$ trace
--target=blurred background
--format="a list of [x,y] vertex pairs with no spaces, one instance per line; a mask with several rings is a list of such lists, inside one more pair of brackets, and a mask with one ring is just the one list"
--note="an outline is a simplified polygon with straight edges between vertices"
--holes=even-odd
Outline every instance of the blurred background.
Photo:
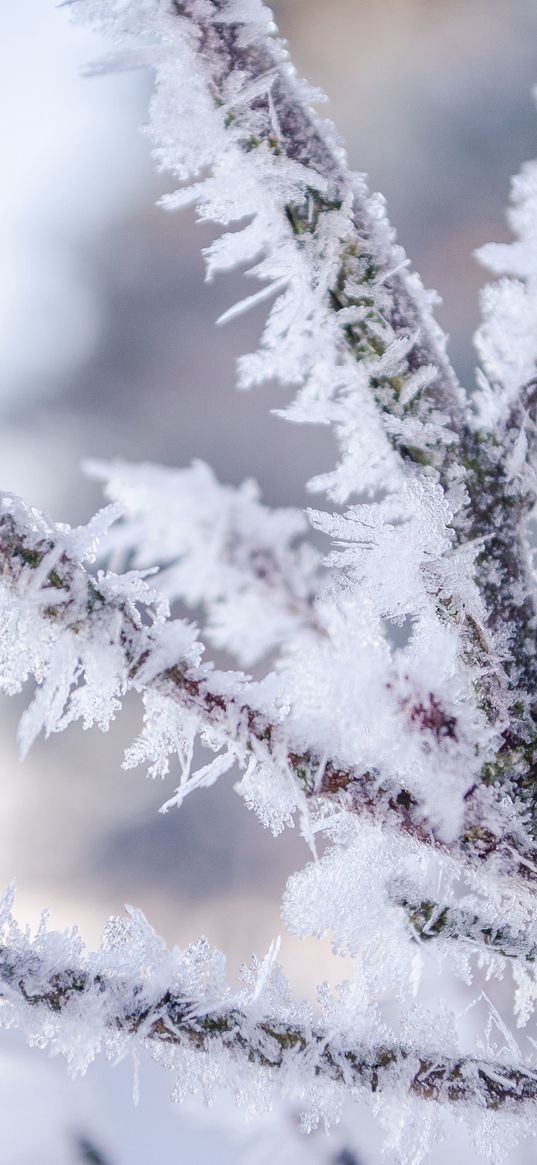
[[[255,347],[265,315],[262,308],[219,330],[213,321],[245,292],[241,276],[228,276],[206,287],[200,252],[213,235],[187,211],[172,216],[154,206],[171,182],[155,174],[143,133],[152,78],[140,72],[84,80],[79,69],[108,48],[48,0],[28,0],[4,8],[0,44],[0,336],[1,484],[63,521],[84,522],[101,502],[98,490],[79,473],[82,457],[143,459],[181,466],[200,456],[228,483],[254,476],[269,504],[305,503],[304,481],[331,465],[332,451],[326,433],[287,425],[268,412],[282,401],[279,388],[238,395],[234,388],[234,359]],[[462,379],[472,385],[474,361],[471,338],[478,321],[478,292],[486,278],[471,253],[484,242],[508,239],[504,216],[511,174],[537,150],[537,120],[530,91],[537,78],[537,11],[533,0],[282,0],[275,10],[300,71],[330,95],[326,111],[346,138],[352,166],[368,173],[371,188],[384,193],[401,241],[427,284],[445,300],[437,315],[451,337],[450,354]],[[17,917],[34,925],[47,905],[54,928],[79,923],[90,944],[98,941],[104,921],[127,901],[139,906],[169,942],[185,945],[202,933],[228,953],[231,978],[253,952],[262,955],[281,928],[278,906],[288,874],[309,859],[305,846],[290,831],[274,842],[232,792],[232,778],[194,796],[177,812],[161,818],[156,811],[171,792],[121,768],[122,751],[139,727],[140,707],[130,706],[107,736],[74,729],[35,747],[23,766],[17,758],[15,736],[21,701],[1,703],[0,885],[18,877]],[[63,1068],[9,1034],[0,1040],[0,1111],[10,1115],[0,1154],[1,1165],[132,1165],[266,1160],[266,1128],[238,1129],[223,1110],[203,1121],[193,1108],[171,1110],[161,1069],[143,1064],[140,1106],[132,1109],[132,1065],[95,1066],[84,1081],[68,1082]],[[303,1143],[291,1113],[275,1114],[271,1136],[290,1145],[288,1161],[375,1165],[380,1138],[361,1111],[329,1144],[320,1136]],[[325,977],[335,982],[348,972],[326,944],[283,939],[283,959],[296,990],[308,994]],[[535,1159],[527,1148],[516,1156],[517,1165]],[[27,1119],[37,1104],[43,1120]],[[434,1165],[448,1158],[439,1147]]]

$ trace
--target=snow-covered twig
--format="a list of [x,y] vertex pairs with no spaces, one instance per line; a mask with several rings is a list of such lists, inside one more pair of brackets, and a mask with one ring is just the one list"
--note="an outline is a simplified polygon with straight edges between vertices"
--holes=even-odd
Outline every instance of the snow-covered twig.
[[[537,610],[521,523],[524,511],[498,460],[496,435],[476,427],[446,356],[444,341],[417,276],[408,274],[404,252],[396,245],[380,199],[369,197],[362,179],[351,173],[332,127],[321,121],[311,107],[316,95],[296,78],[267,8],[258,0],[173,0],[150,0],[134,13],[119,3],[79,0],[75,10],[124,42],[141,31],[152,40],[157,83],[150,124],[159,164],[181,179],[181,189],[164,200],[171,207],[194,202],[201,216],[223,224],[248,220],[244,228],[225,234],[208,250],[209,274],[255,260],[252,271],[276,296],[258,354],[240,359],[240,377],[245,386],[273,377],[298,386],[297,400],[285,412],[292,420],[333,424],[343,456],[335,471],[317,476],[313,484],[341,502],[355,491],[399,491],[410,474],[441,481],[451,508],[450,525],[458,547],[473,545],[479,555],[475,576],[484,599],[485,621],[481,626],[448,589],[436,592],[445,616],[457,619],[465,653],[477,663],[483,700],[494,723],[500,723],[507,710],[515,728],[509,739],[523,748],[534,732],[531,691],[537,681],[537,660],[529,630]],[[508,784],[528,800],[525,766],[512,762]]]
[[[386,486],[386,475],[397,476],[397,460],[389,456],[390,445],[409,466],[433,465],[445,481],[457,459],[456,447],[464,415],[464,400],[445,352],[445,342],[417,277],[406,271],[406,258],[385,218],[382,200],[368,197],[363,181],[351,172],[332,127],[318,119],[311,104],[318,95],[297,80],[268,8],[258,1],[247,5],[230,0],[154,2],[127,16],[123,4],[79,0],[75,12],[123,40],[139,30],[154,35],[157,87],[152,124],[158,162],[181,179],[198,178],[209,165],[213,173],[164,200],[169,208],[194,201],[201,215],[224,224],[254,216],[243,230],[225,235],[208,250],[209,274],[257,259],[254,272],[276,296],[259,354],[241,360],[241,379],[245,385],[273,377],[302,387],[290,414],[294,420],[333,422],[340,437],[343,459],[339,471],[320,481],[343,499],[356,488]],[[183,106],[188,107],[188,119],[176,133]]]
[[537,959],[537,942],[523,931],[515,931],[508,925],[487,923],[475,913],[467,909],[451,905],[442,905],[433,901],[401,896],[395,893],[394,901],[402,907],[414,935],[422,942],[427,942],[440,937],[444,939],[467,942],[478,947],[485,947],[505,958],[519,959],[532,963]]
[[[336,1033],[332,1023],[314,1025],[308,1006],[293,1003],[278,967],[270,966],[268,998],[258,992],[256,964],[248,977],[249,988],[233,996],[224,980],[222,958],[203,940],[184,951],[169,952],[138,911],[130,911],[130,920],[110,919],[101,951],[85,957],[78,937],[47,932],[42,926],[34,943],[9,920],[3,924],[14,932],[15,942],[0,946],[0,1022],[21,1027],[31,1039],[69,1056],[73,1070],[83,1070],[98,1052],[126,1054],[136,1041],[153,1049],[160,1044],[163,1062],[181,1077],[186,1091],[199,1085],[199,1078],[192,1070],[191,1050],[209,1061],[206,1072],[213,1089],[224,1074],[247,1096],[246,1076],[261,1068],[269,1088],[277,1084],[296,1100],[305,1104],[315,1081],[331,1082],[359,1095],[360,1091],[411,1093],[422,1099],[498,1109],[537,1100],[537,1074],[522,1064],[492,1062],[480,1057],[421,1051],[390,1040],[374,1046],[350,1026]],[[76,1053],[70,1045],[73,1023],[80,1034]],[[128,973],[129,961],[135,966],[142,959],[139,976]],[[73,949],[70,963],[61,961],[70,945]],[[200,976],[206,980],[204,993],[200,994]]]
[[[488,819],[483,819],[485,804],[483,789],[474,805],[474,789],[467,791],[468,813],[459,838],[450,843],[427,817],[427,809],[409,789],[384,778],[376,769],[366,770],[296,743],[284,718],[272,718],[259,699],[259,689],[240,676],[225,676],[200,663],[200,647],[187,624],[156,621],[151,606],[156,597],[139,578],[131,597],[129,576],[91,575],[80,560],[80,548],[87,543],[90,528],[76,532],[48,523],[44,517],[8,494],[3,496],[0,517],[0,574],[10,615],[4,629],[2,686],[12,691],[31,673],[43,684],[22,721],[21,744],[25,751],[40,730],[57,731],[79,715],[88,716],[94,690],[84,700],[81,678],[90,689],[94,679],[99,690],[99,716],[91,715],[104,728],[120,706],[120,699],[129,686],[140,692],[154,691],[171,700],[183,715],[194,713],[197,732],[212,731],[212,748],[233,747],[232,757],[244,766],[253,758],[268,767],[274,778],[283,764],[296,784],[298,798],[338,798],[349,811],[376,819],[429,847],[460,856],[463,862],[479,865],[493,855],[507,873],[516,873],[526,882],[533,879],[537,855],[513,820],[505,819],[492,793],[488,800]],[[404,711],[410,731],[415,727],[440,742],[454,733],[454,724],[434,696],[427,704],[409,704]],[[27,637],[35,627],[34,657],[20,651],[20,627],[17,621],[17,606],[22,619],[29,615],[34,623],[24,628]],[[116,674],[112,674],[110,691],[103,684],[104,651],[111,652]],[[83,652],[97,652],[95,664],[86,660]],[[110,522],[105,510],[100,524],[105,528]],[[71,672],[61,672],[70,662]]]

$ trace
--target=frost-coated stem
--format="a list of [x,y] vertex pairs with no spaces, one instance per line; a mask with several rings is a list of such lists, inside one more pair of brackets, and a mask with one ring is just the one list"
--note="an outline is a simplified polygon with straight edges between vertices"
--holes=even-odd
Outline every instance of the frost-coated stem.
[[[259,148],[299,164],[311,175],[311,187],[304,176],[303,197],[279,208],[287,216],[296,246],[310,253],[311,279],[330,233],[330,220],[347,207],[349,232],[343,239],[331,282],[325,289],[325,301],[332,311],[346,317],[341,337],[353,359],[369,371],[369,386],[395,451],[414,470],[436,471],[445,489],[464,483],[468,500],[453,520],[458,542],[485,539],[477,573],[496,647],[505,667],[511,692],[510,713],[515,723],[508,744],[532,745],[536,737],[532,697],[537,683],[537,657],[534,644],[537,609],[533,573],[525,545],[523,525],[530,501],[509,477],[507,464],[498,457],[498,444],[507,455],[522,422],[526,397],[536,393],[524,390],[518,417],[509,417],[503,433],[484,438],[468,421],[467,405],[446,356],[443,339],[420,290],[404,268],[390,272],[390,245],[386,223],[379,224],[378,208],[346,166],[345,157],[307,103],[280,42],[266,27],[256,31],[229,17],[227,0],[214,0],[202,10],[195,0],[175,0],[174,9],[194,30],[199,55],[209,73],[213,99],[227,110],[227,125],[241,149],[254,161]],[[532,755],[518,764],[511,759],[508,778],[528,799],[528,787],[534,785]],[[392,343],[405,337],[413,339],[395,371],[381,367]],[[470,624],[465,631],[472,650],[487,668],[487,654]],[[235,105],[230,98],[232,78],[241,86],[241,99]],[[316,175],[327,183],[325,193],[315,189]],[[270,78],[270,87],[259,92],[259,78]],[[417,436],[413,445],[409,436],[413,423]],[[359,311],[359,323],[352,322],[352,313]]]
[[[380,411],[401,419],[418,415],[422,423],[437,422],[439,413],[449,420],[449,440],[443,445],[437,424],[435,447],[427,452],[403,438],[394,427],[390,438],[403,459],[419,465],[432,461],[445,481],[456,456],[456,439],[464,424],[464,399],[445,352],[445,342],[415,278],[409,278],[401,248],[394,248],[390,230],[376,200],[370,200],[362,183],[348,170],[342,147],[314,114],[293,72],[281,41],[275,35],[268,8],[257,25],[233,19],[227,0],[215,0],[202,7],[194,0],[174,0],[172,7],[189,26],[196,39],[196,51],[207,71],[214,102],[226,110],[227,124],[243,152],[253,158],[258,150],[303,166],[302,192],[295,201],[281,204],[278,210],[286,217],[297,248],[309,252],[313,279],[316,254],[321,259],[332,229],[342,230],[337,217],[343,207],[347,215],[348,233],[341,240],[339,259],[324,293],[326,306],[345,317],[341,338],[355,361],[371,361],[371,387]],[[396,376],[382,370],[382,359],[393,342],[404,337],[411,343]],[[272,179],[277,206],[279,160]],[[413,377],[413,388],[404,389]]]
[[[315,483],[341,501],[357,490],[398,489],[408,475],[436,477],[450,495],[456,543],[483,543],[476,578],[485,600],[485,633],[447,591],[438,590],[438,605],[458,621],[468,656],[479,668],[482,700],[492,723],[501,723],[507,711],[515,731],[506,733],[506,752],[515,741],[525,747],[536,734],[531,709],[537,678],[537,659],[532,639],[536,605],[522,527],[524,512],[498,458],[498,434],[477,433],[468,418],[468,405],[446,358],[444,340],[417,277],[409,274],[378,199],[370,198],[361,179],[352,174],[332,130],[313,113],[311,92],[295,77],[268,10],[262,3],[245,5],[231,0],[176,0],[169,5],[155,1],[129,21],[122,5],[91,3],[89,16],[121,38],[141,28],[164,47],[156,50],[157,86],[151,130],[160,164],[182,180],[198,179],[194,185],[166,198],[170,206],[194,202],[202,216],[225,224],[254,216],[247,228],[223,236],[209,250],[210,273],[256,259],[255,273],[276,296],[258,354],[241,360],[241,381],[247,386],[271,377],[299,385],[297,399],[287,412],[293,419],[333,423],[343,454],[337,471],[319,476]],[[528,797],[528,757],[500,765],[495,778]]]
[[456,906],[440,904],[431,900],[400,897],[396,894],[393,900],[403,908],[414,936],[421,942],[428,942],[439,937],[486,947],[492,952],[504,957],[524,960],[528,962],[535,962],[537,955],[537,942],[529,937],[522,931],[516,932],[508,925],[494,925],[485,923],[476,913]]
[[[250,156],[262,148],[302,165],[311,175],[320,175],[327,183],[325,194],[308,187],[305,178],[303,198],[279,208],[288,218],[297,248],[309,247],[312,271],[330,233],[330,219],[347,206],[350,226],[324,298],[334,313],[363,312],[359,322],[353,324],[351,313],[341,332],[351,356],[370,371],[369,385],[396,452],[416,470],[436,471],[445,489],[464,482],[469,499],[453,520],[458,542],[484,539],[477,566],[477,581],[485,601],[488,624],[508,678],[511,727],[495,779],[507,781],[530,803],[530,813],[535,814],[535,764],[533,754],[536,744],[534,691],[537,685],[537,654],[534,646],[537,612],[533,570],[525,542],[524,521],[535,494],[524,490],[508,475],[511,447],[518,436],[526,413],[535,417],[535,385],[520,389],[520,400],[501,433],[483,436],[469,424],[463,396],[445,354],[441,334],[405,268],[391,273],[385,225],[379,232],[378,209],[347,169],[344,156],[307,105],[277,38],[254,33],[229,17],[227,0],[213,0],[204,19],[195,0],[175,0],[174,8],[195,30],[198,52],[210,75],[213,95],[228,111],[228,123],[243,151]],[[394,340],[412,336],[410,347],[395,372],[382,370],[382,361]],[[487,670],[487,654],[469,621],[465,632],[471,649]],[[234,104],[229,99],[231,77],[241,78],[243,91],[253,84],[252,96]],[[264,76],[272,78],[268,92],[256,92],[254,83]],[[422,428],[414,446],[408,436],[413,422]],[[416,392],[408,386],[425,377]],[[431,365],[437,369],[433,378],[426,378]],[[378,294],[379,278],[384,291],[381,300]],[[491,716],[497,715],[491,698]],[[442,431],[441,416],[448,427]]]
[[[153,690],[166,695],[186,711],[195,711],[203,727],[217,729],[223,739],[239,746],[238,758],[245,764],[252,753],[277,766],[286,765],[307,798],[336,797],[351,812],[372,817],[424,844],[478,866],[492,855],[501,860],[503,873],[519,876],[526,883],[537,877],[537,854],[519,838],[502,828],[500,815],[496,826],[482,823],[478,813],[483,804],[470,789],[467,821],[459,841],[448,846],[436,832],[419,802],[406,788],[386,782],[374,769],[365,772],[329,756],[322,757],[313,749],[295,748],[284,723],[272,721],[250,701],[247,684],[227,680],[224,690],[217,675],[206,666],[193,667],[181,656],[161,667],[150,661],[154,646],[150,631],[132,605],[121,597],[108,597],[104,583],[91,576],[82,564],[65,551],[59,530],[55,532],[36,511],[30,511],[10,495],[4,495],[0,517],[0,579],[10,589],[14,602],[34,583],[34,604],[42,593],[42,618],[60,631],[105,641],[110,624],[125,661],[128,684],[138,691]],[[408,709],[409,725],[414,721],[440,735],[450,724],[442,720],[442,708],[433,702],[429,709],[421,705]],[[495,808],[493,795],[488,809]]]
[[517,444],[524,435],[525,422],[531,417],[534,426],[537,401],[537,381],[521,387],[518,400],[497,432],[488,434],[477,431],[466,438],[464,452],[471,506],[468,511],[467,537],[483,545],[477,559],[477,580],[488,611],[488,626],[494,635],[513,694],[510,708],[511,718],[504,756],[499,766],[498,777],[507,772],[531,805],[531,813],[535,814],[535,751],[537,747],[537,661],[536,640],[537,618],[537,593],[534,568],[526,532],[526,520],[536,502],[535,477],[525,469],[523,449],[521,464],[513,466]]
[[146,1046],[155,1042],[208,1053],[215,1047],[231,1054],[237,1061],[255,1064],[275,1074],[302,1065],[305,1075],[375,1092],[401,1085],[420,1098],[444,1103],[459,1102],[493,1110],[537,1098],[537,1074],[525,1067],[491,1062],[478,1057],[425,1053],[396,1044],[385,1044],[375,1047],[360,1046],[343,1033],[339,1036],[319,1028],[283,1022],[268,1014],[260,1017],[260,1006],[208,1005],[206,1001],[165,990],[149,1001],[146,985],[116,976],[109,978],[103,973],[93,974],[84,968],[58,967],[51,974],[39,953],[29,950],[25,960],[19,950],[0,947],[0,993],[11,1005],[19,1022],[23,1022],[30,1008],[42,1013],[41,1025],[38,1016],[31,1022],[35,1040],[39,1027],[46,1042],[53,1036],[47,1014],[52,1013],[58,1026],[63,1012],[69,1025],[75,1008],[82,1023],[86,999],[95,1024],[101,1024],[113,1033],[139,1038]]

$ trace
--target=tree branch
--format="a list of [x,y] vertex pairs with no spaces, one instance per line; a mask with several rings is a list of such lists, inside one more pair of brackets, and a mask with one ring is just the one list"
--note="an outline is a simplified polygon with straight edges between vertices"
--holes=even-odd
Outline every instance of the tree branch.
[[477,913],[452,905],[443,905],[428,899],[401,895],[396,892],[393,900],[404,910],[414,936],[421,942],[428,942],[436,938],[444,938],[471,943],[474,947],[484,947],[501,956],[535,962],[537,955],[537,941],[529,937],[522,931],[516,931],[511,927],[502,923],[497,925],[487,924]]
[[[445,342],[417,280],[407,274],[404,252],[395,243],[378,201],[369,198],[362,182],[348,170],[344,154],[332,131],[312,112],[310,95],[296,79],[281,41],[275,35],[268,8],[257,24],[230,19],[228,0],[213,0],[202,12],[192,0],[174,0],[172,7],[195,40],[197,57],[207,69],[207,82],[229,138],[255,170],[264,157],[264,178],[276,212],[287,219],[289,239],[310,265],[310,278],[315,281],[314,268],[324,261],[329,238],[339,241],[339,256],[328,284],[319,288],[325,308],[342,321],[338,328],[340,349],[370,369],[370,388],[382,418],[397,421],[386,425],[387,436],[403,460],[414,465],[433,464],[446,484],[455,460],[457,439],[464,427],[464,399],[445,353]],[[303,177],[297,176],[297,196],[291,201],[282,200],[282,162],[283,158],[303,168]],[[386,354],[404,339],[396,370],[384,367]],[[449,432],[442,434],[442,416],[449,419]],[[274,338],[266,333],[264,342],[268,349]],[[413,419],[415,445],[405,431],[411,432]]]
[[[526,842],[520,827],[506,821],[496,806],[497,825],[482,822],[484,788],[478,797],[473,789],[469,790],[467,820],[460,840],[449,846],[434,829],[421,805],[408,789],[387,781],[375,770],[361,771],[332,757],[322,756],[313,748],[292,747],[285,724],[272,721],[250,702],[248,684],[227,679],[223,685],[220,676],[206,666],[192,667],[187,660],[162,661],[151,628],[144,625],[139,612],[119,592],[118,597],[107,596],[105,583],[93,578],[84,567],[65,551],[65,535],[8,495],[3,496],[0,517],[0,577],[14,599],[23,603],[29,587],[33,607],[41,608],[44,620],[55,630],[104,642],[110,637],[110,625],[125,662],[125,684],[139,691],[152,690],[165,695],[185,711],[193,711],[200,719],[200,726],[217,730],[219,747],[229,741],[237,746],[237,758],[244,763],[253,755],[274,766],[287,765],[303,794],[310,798],[327,797],[340,799],[349,811],[369,816],[431,847],[478,866],[493,855],[500,860],[499,871],[521,877],[526,883],[537,878],[537,854]],[[409,722],[438,738],[451,727],[440,705],[432,698],[430,708],[421,705],[408,708]],[[490,823],[494,821],[495,798],[492,789],[487,802]],[[166,624],[168,631],[177,624]]]
[[[532,380],[519,395],[500,428],[493,432],[476,430],[465,437],[462,449],[470,505],[466,512],[466,527],[458,537],[473,541],[480,547],[475,566],[477,583],[487,612],[486,626],[507,681],[505,698],[508,724],[503,731],[503,743],[493,764],[484,766],[483,779],[505,789],[522,808],[533,841],[537,842],[537,655],[535,644],[537,625],[537,584],[526,531],[527,521],[537,499],[535,474],[530,465],[522,466],[519,474],[514,462],[519,459],[515,446],[524,436],[524,418],[535,413],[537,402],[537,382]],[[489,700],[491,710],[495,703],[494,689]],[[523,448],[520,456],[525,460]]]
[[[289,409],[290,418],[334,423],[344,454],[339,470],[315,480],[341,501],[353,490],[396,488],[407,472],[437,476],[452,500],[457,543],[486,539],[477,579],[487,605],[488,627],[479,627],[451,594],[437,596],[445,617],[456,618],[467,653],[477,662],[484,705],[493,724],[502,721],[507,706],[519,740],[526,743],[536,735],[530,707],[537,682],[537,661],[527,632],[537,613],[534,595],[520,602],[520,586],[531,578],[520,528],[520,513],[499,469],[490,435],[477,434],[469,420],[467,404],[446,357],[444,340],[417,279],[407,273],[404,253],[395,243],[378,199],[370,199],[362,181],[348,170],[345,156],[332,131],[311,109],[311,93],[296,79],[266,7],[246,16],[228,0],[212,0],[201,8],[191,0],[171,0],[173,19],[161,21],[160,7],[144,12],[144,27],[165,45],[160,69],[157,49],[157,93],[153,108],[153,129],[159,162],[182,178],[203,175],[196,185],[164,200],[171,206],[195,201],[202,216],[227,222],[255,216],[245,231],[224,236],[209,251],[210,272],[264,255],[252,272],[268,282],[277,296],[258,355],[241,362],[244,384],[274,377],[301,385],[297,404]],[[198,114],[190,96],[189,117],[181,119],[190,67],[208,105]],[[201,159],[181,127],[197,115],[205,149]],[[520,794],[527,785],[525,759],[521,769],[511,767],[501,780]],[[101,21],[121,36],[125,32],[123,11],[116,15],[107,4]],[[398,456],[387,460],[378,432]],[[181,67],[170,72],[169,57],[181,53]],[[493,514],[497,535],[483,522]],[[170,123],[170,108],[177,111],[177,126]],[[496,656],[486,638],[491,630]],[[204,177],[204,166],[212,167],[212,177]],[[507,676],[507,696],[501,667]]]
[[323,1078],[351,1089],[358,1087],[375,1092],[395,1087],[409,1091],[420,1098],[445,1103],[460,1103],[495,1110],[537,1100],[537,1074],[525,1066],[487,1061],[484,1057],[439,1055],[396,1044],[366,1046],[352,1035],[336,1034],[332,1029],[285,1021],[263,1009],[263,1002],[220,1003],[169,989],[158,988],[150,981],[136,981],[119,974],[94,973],[81,962],[79,966],[57,966],[51,972],[45,958],[26,941],[27,950],[0,946],[0,994],[10,1009],[10,1022],[23,1027],[29,1019],[33,1041],[41,1032],[40,1043],[56,1040],[64,1016],[68,1026],[76,1013],[79,1025],[91,1019],[93,1048],[97,1051],[106,1033],[138,1038],[143,1045],[161,1044],[171,1049],[192,1049],[203,1054],[217,1049],[232,1055],[237,1065],[256,1065],[273,1074],[298,1073],[303,1095],[309,1078]]
[[[154,37],[157,84],[152,128],[159,164],[181,177],[202,179],[165,200],[170,207],[195,201],[202,216],[227,223],[253,217],[244,230],[223,236],[209,251],[210,273],[264,256],[252,270],[277,297],[263,337],[261,352],[241,362],[243,384],[274,377],[300,385],[298,401],[288,412],[293,419],[333,423],[344,452],[340,469],[315,481],[342,501],[354,490],[398,489],[408,472],[436,477],[449,494],[454,511],[453,526],[458,544],[486,539],[476,578],[486,602],[488,623],[479,624],[454,593],[437,593],[440,616],[454,621],[460,631],[462,652],[476,664],[480,700],[492,724],[505,724],[506,711],[516,729],[505,732],[505,752],[512,754],[513,739],[524,748],[536,737],[531,707],[537,680],[537,659],[530,634],[537,611],[533,594],[521,601],[521,586],[531,579],[520,527],[521,513],[505,483],[489,434],[476,434],[464,398],[446,356],[444,341],[419,282],[407,273],[405,255],[395,244],[378,199],[370,199],[361,180],[349,172],[342,148],[311,108],[311,93],[296,78],[267,8],[260,4],[247,14],[230,0],[211,0],[201,7],[192,0],[170,0],[170,16],[163,19],[161,6],[144,7],[143,19],[126,20],[123,5],[91,5],[90,18],[121,37],[137,28]],[[494,777],[527,802],[528,757],[524,752],[521,763],[511,755]],[[497,534],[486,524],[492,515]]]

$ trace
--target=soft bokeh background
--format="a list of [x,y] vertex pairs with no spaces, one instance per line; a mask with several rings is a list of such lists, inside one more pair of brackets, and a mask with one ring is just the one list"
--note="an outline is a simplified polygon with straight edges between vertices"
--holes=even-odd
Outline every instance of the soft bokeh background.
[[[212,321],[245,290],[239,275],[205,286],[200,251],[212,234],[188,212],[172,216],[154,206],[170,181],[155,176],[147,141],[138,131],[146,115],[151,78],[140,73],[86,80],[79,68],[107,48],[47,0],[28,0],[4,7],[0,43],[0,337],[1,483],[63,520],[85,521],[101,499],[78,469],[83,456],[145,458],[180,466],[202,456],[230,483],[256,476],[269,503],[303,503],[305,479],[330,465],[332,450],[326,433],[294,428],[268,414],[281,398],[277,388],[247,395],[234,392],[234,356],[254,348],[264,318],[262,309],[221,330]],[[451,355],[466,384],[474,378],[471,337],[478,320],[478,290],[485,279],[471,253],[484,242],[508,238],[503,211],[511,173],[537,151],[537,120],[529,91],[537,78],[537,11],[533,0],[282,0],[275,7],[300,71],[331,95],[327,111],[345,135],[353,167],[369,172],[371,188],[383,190],[399,235],[423,277],[445,300],[438,317],[451,335]],[[5,700],[0,709],[3,770],[0,803],[0,883],[18,877],[17,916],[34,924],[45,905],[55,927],[79,922],[89,941],[96,942],[105,919],[129,900],[142,908],[167,940],[184,945],[202,932],[228,952],[232,977],[245,957],[263,952],[280,928],[279,902],[288,873],[308,859],[305,847],[291,832],[274,843],[233,794],[231,780],[198,794],[177,813],[162,817],[156,811],[170,791],[145,781],[141,773],[120,771],[122,749],[137,729],[140,707],[131,706],[106,737],[74,729],[35,748],[22,767],[17,758],[14,733],[22,704]],[[256,1131],[236,1132],[222,1112],[205,1125],[193,1111],[172,1114],[161,1072],[142,1065],[141,1105],[132,1110],[132,1066],[94,1069],[85,1083],[66,1084],[64,1068],[3,1035],[0,1048],[0,1108],[12,1120],[0,1154],[2,1165],[72,1165],[91,1157],[72,1139],[84,1130],[106,1149],[110,1165],[257,1160]],[[282,955],[296,988],[309,993],[323,977],[342,978],[347,970],[326,945],[286,940]],[[363,1165],[378,1162],[378,1141],[361,1113],[348,1135]],[[327,1146],[316,1139],[293,1149],[292,1161],[337,1161],[343,1137]],[[292,1118],[283,1113],[274,1127],[297,1138]],[[28,1119],[38,1096],[47,1126]],[[520,1164],[534,1160],[532,1148],[515,1157]]]

